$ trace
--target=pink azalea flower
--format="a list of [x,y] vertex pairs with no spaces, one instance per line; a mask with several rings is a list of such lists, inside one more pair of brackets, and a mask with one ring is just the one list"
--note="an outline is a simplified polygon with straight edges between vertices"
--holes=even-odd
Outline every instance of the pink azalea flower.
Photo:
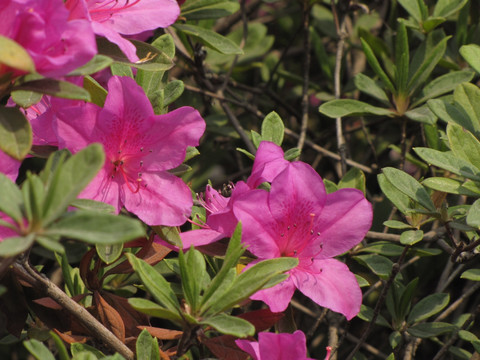
[[95,178],[79,196],[102,201],[114,206],[118,212],[123,206],[149,225],[159,225],[178,226],[185,222],[191,211],[192,199],[190,190],[182,180],[167,172],[181,164],[185,157],[187,146],[197,146],[205,128],[205,123],[198,112],[190,107],[183,107],[164,115],[155,115],[149,101],[142,88],[131,78],[114,76],[109,81],[107,98],[103,109],[89,102],[81,106],[59,107],[57,113],[57,131],[60,148],[65,147],[74,153],[95,141],[103,145],[106,155],[106,163]]
[[2,151],[0,149],[0,172],[4,174],[11,180],[15,183],[16,177],[17,179],[19,169],[22,162],[15,159],[14,159],[6,154]]
[[134,62],[138,61],[134,45],[120,35],[133,35],[141,33],[145,31],[168,27],[175,22],[180,13],[179,6],[175,0],[66,0],[66,7],[72,10],[72,18],[87,19],[91,21],[94,32],[98,35],[106,38],[111,42],[116,44],[123,51],[130,61]]
[[184,248],[188,248],[192,245],[197,246],[206,245],[232,235],[238,222],[233,212],[233,207],[236,200],[249,191],[256,188],[262,183],[271,181],[284,169],[288,166],[289,162],[284,159],[284,153],[281,147],[272,142],[264,141],[260,143],[257,151],[251,174],[246,183],[242,181],[237,182],[233,187],[232,193],[230,197],[225,197],[218,191],[207,185],[205,193],[205,200],[199,199],[203,206],[206,210],[207,220],[204,228],[181,233],[182,241]]
[[258,336],[258,342],[243,340],[240,339],[235,341],[236,345],[241,349],[246,352],[255,360],[279,360],[283,359],[294,360],[314,360],[311,358],[307,358],[306,343],[305,335],[302,331],[298,330],[292,334],[288,333],[278,333],[261,332]]
[[3,0],[0,6],[0,35],[10,38],[25,48],[33,60],[37,72],[47,77],[58,77],[66,74],[89,61],[97,52],[95,37],[89,22],[81,19],[69,20],[69,12],[65,7],[62,0]]
[[371,204],[365,199],[361,191],[354,189],[343,189],[331,194],[326,194],[322,179],[309,165],[301,162],[293,162],[272,181],[270,192],[259,190],[250,191],[235,202],[233,209],[236,218],[242,222],[243,228],[242,241],[246,244],[249,251],[258,257],[258,261],[285,256],[299,258],[299,266],[289,271],[289,278],[276,286],[257,292],[251,299],[261,300],[268,304],[272,312],[279,312],[285,310],[296,288],[318,304],[345,315],[349,320],[359,312],[362,299],[362,295],[354,274],[350,272],[347,266],[333,257],[341,254],[359,243],[371,226],[372,216]]

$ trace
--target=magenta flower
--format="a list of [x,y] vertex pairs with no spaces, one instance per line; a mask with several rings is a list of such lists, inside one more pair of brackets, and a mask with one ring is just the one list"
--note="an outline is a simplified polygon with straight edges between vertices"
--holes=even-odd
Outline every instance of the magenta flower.
[[232,235],[238,222],[233,212],[233,207],[236,200],[249,191],[254,189],[262,183],[271,181],[284,169],[288,166],[289,161],[285,160],[283,151],[281,147],[272,142],[262,141],[258,148],[250,177],[247,179],[247,183],[240,181],[233,185],[232,193],[230,197],[225,197],[218,191],[207,185],[205,193],[205,199],[199,199],[206,211],[207,220],[204,228],[181,233],[182,242],[184,248],[188,248],[192,245],[197,246],[206,245]]
[[63,76],[89,61],[97,52],[95,38],[90,23],[85,20],[69,20],[69,12],[65,7],[62,0],[3,0],[0,6],[0,35],[10,38],[25,48],[34,61],[36,71],[44,76],[55,77]]
[[182,180],[167,172],[181,164],[185,157],[187,146],[197,146],[205,128],[205,123],[198,112],[190,107],[183,107],[164,115],[155,115],[149,101],[142,88],[131,78],[114,76],[110,79],[108,85],[108,95],[103,109],[89,102],[81,106],[59,107],[57,113],[57,130],[60,148],[65,147],[74,153],[95,141],[103,145],[106,155],[106,161],[104,167],[79,197],[103,201],[114,206],[118,212],[123,206],[149,225],[160,225],[177,226],[183,224],[191,213],[192,199],[190,190]]
[[71,9],[73,18],[86,19],[91,21],[94,32],[98,35],[106,38],[111,42],[116,44],[123,51],[130,61],[134,62],[138,61],[134,45],[120,35],[133,35],[158,28],[163,28],[167,27],[175,22],[180,13],[179,6],[175,0],[67,0],[66,3],[67,8]]
[[4,174],[11,180],[15,183],[16,177],[17,179],[19,169],[22,162],[15,159],[14,159],[6,154],[2,151],[0,149],[0,172]]
[[233,208],[236,218],[242,222],[243,228],[242,241],[246,244],[249,251],[261,260],[286,256],[299,258],[299,266],[289,271],[289,278],[276,286],[257,292],[251,299],[261,300],[268,304],[272,312],[279,312],[285,310],[296,288],[318,304],[345,315],[349,320],[359,312],[362,299],[361,292],[355,277],[345,264],[332,258],[348,250],[359,243],[371,226],[372,216],[371,204],[364,198],[362,191],[354,189],[343,189],[331,194],[326,194],[322,179],[309,165],[301,162],[295,162],[289,164],[272,182],[270,191],[256,190],[249,192],[236,201]]
[[278,360],[282,359],[301,360],[314,360],[311,358],[307,358],[306,343],[305,335],[302,331],[298,330],[292,334],[288,333],[277,333],[262,332],[258,334],[258,342],[237,339],[235,342],[238,347],[249,354],[254,360]]

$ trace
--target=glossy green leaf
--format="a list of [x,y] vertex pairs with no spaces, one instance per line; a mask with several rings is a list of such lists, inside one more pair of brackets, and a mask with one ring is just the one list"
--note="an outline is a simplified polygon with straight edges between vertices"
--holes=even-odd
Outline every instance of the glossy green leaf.
[[[371,322],[373,318],[374,313],[373,309],[367,306],[362,304],[360,310],[360,311],[357,316],[361,319],[367,322]],[[378,314],[378,315],[375,322],[376,325],[385,326],[383,327],[391,328],[391,327],[387,320],[380,314]]]
[[35,72],[35,65],[33,60],[27,51],[19,44],[10,38],[0,35],[0,47],[2,50],[0,53],[0,64],[3,64],[7,66],[27,73],[31,73]]
[[473,133],[478,136],[480,135],[480,125],[476,119],[472,120],[464,109],[459,106],[461,105],[453,105],[443,100],[437,99],[433,99],[428,101],[427,100],[427,104],[432,111],[437,117],[445,122],[450,123],[455,123],[465,128]]
[[366,191],[366,182],[365,175],[362,170],[352,167],[341,179],[338,184],[338,189],[347,188],[354,188],[362,191],[365,195]]
[[70,357],[64,342],[63,341],[52,329],[49,333],[50,337],[53,339],[57,353],[57,356],[59,360],[70,360]]
[[350,99],[336,99],[322,104],[319,108],[320,113],[332,118],[336,118],[348,116],[372,115],[389,116],[395,116],[396,113],[388,109],[373,106],[367,103],[361,101]]
[[63,81],[49,78],[43,78],[45,79],[34,80],[25,82],[21,84],[14,86],[13,90],[18,91],[16,90],[30,91],[46,95],[51,95],[51,96],[69,99],[74,99],[87,101],[91,101],[91,98],[89,92],[81,87],[67,81]]
[[407,32],[405,25],[399,21],[397,28],[397,33],[395,41],[395,60],[396,68],[395,81],[397,88],[397,94],[406,94],[407,88],[409,69],[409,46]]
[[131,67],[127,64],[117,62],[110,64],[110,70],[113,76],[118,76],[129,77],[133,79],[133,74],[132,67]]
[[[79,343],[75,343],[71,344],[70,348],[73,356],[72,360],[83,359],[81,360],[103,359],[105,355],[99,350],[87,344]],[[87,357],[85,357],[86,353],[87,354],[93,358]]]
[[406,321],[410,324],[416,323],[426,319],[436,314],[446,307],[450,300],[449,294],[443,293],[436,293],[427,296],[414,305]]
[[242,337],[253,336],[255,333],[255,327],[251,323],[246,320],[236,317],[232,316],[222,313],[221,313],[214,316],[205,318],[199,322],[204,325],[208,325],[214,328],[223,334],[227,335],[231,335],[237,337]]
[[93,74],[98,72],[108,67],[113,63],[113,59],[107,56],[103,55],[97,54],[89,62],[82,66],[74,70],[66,76],[83,76]]
[[11,97],[14,102],[21,107],[25,109],[30,107],[31,106],[38,103],[42,98],[43,95],[39,93],[28,91],[14,91],[11,93]]
[[301,154],[301,150],[298,148],[292,148],[284,152],[284,158],[289,161],[292,161],[298,158]]
[[115,209],[112,205],[102,202],[89,199],[76,199],[70,203],[70,206],[72,206],[76,208],[81,210],[96,211],[100,212],[113,214],[115,213]]
[[480,143],[469,131],[464,129],[458,125],[454,124],[447,124],[447,134],[449,142],[451,149],[456,156],[462,159],[471,163],[476,167],[480,169]]
[[442,152],[435,150],[427,148],[413,148],[418,155],[418,156],[428,163],[444,169],[454,173],[476,181],[480,181],[480,170],[468,162],[457,157],[451,152]]
[[378,85],[374,80],[367,76],[362,73],[358,73],[354,78],[354,83],[357,89],[364,93],[369,95],[382,102],[385,106],[390,106],[390,102],[387,95],[381,86]]
[[411,200],[404,193],[399,190],[386,178],[384,174],[378,174],[377,177],[378,183],[382,191],[389,200],[396,206],[398,210],[404,214],[406,214],[409,208]]
[[428,178],[422,181],[423,185],[431,189],[438,191],[443,192],[460,195],[474,196],[478,196],[479,194],[470,190],[462,185],[462,182],[454,179],[441,177],[431,177],[433,178]]
[[163,240],[171,244],[180,248],[184,247],[183,246],[179,233],[179,231],[176,227],[158,226],[153,226],[152,228],[159,237]]
[[23,221],[23,217],[21,207],[23,202],[22,199],[22,194],[17,185],[2,173],[0,173],[0,189],[2,189],[0,196],[0,211],[4,213],[10,217],[18,223],[20,223]]
[[107,91],[94,79],[90,76],[85,76],[84,79],[83,85],[84,89],[88,91],[90,95],[91,100],[90,101],[95,104],[101,107],[103,107],[106,99],[107,93]]
[[177,311],[172,311],[165,308],[149,300],[141,298],[129,298],[128,301],[131,306],[136,310],[140,312],[151,316],[169,320],[180,322],[182,318]]
[[34,234],[31,233],[25,236],[13,237],[3,239],[0,243],[0,257],[9,257],[17,255],[25,251],[33,244],[34,240]]
[[480,46],[476,44],[471,44],[467,45],[463,45],[460,49],[459,51],[462,56],[473,69],[478,73],[480,73]]
[[358,284],[360,288],[370,286],[370,283],[364,278],[356,274],[355,275],[356,279]]
[[383,256],[375,254],[370,254],[366,255],[361,255],[355,256],[353,258],[363,265],[367,266],[372,272],[382,278],[387,278],[390,274],[393,264],[391,260]]
[[106,213],[83,211],[76,211],[65,216],[47,228],[44,234],[52,236],[62,236],[87,242],[92,244],[105,245],[110,245],[123,243],[145,235],[145,231],[141,222],[135,219]]
[[389,182],[399,190],[412,199],[417,202],[428,210],[435,212],[436,210],[435,206],[432,201],[429,194],[421,184],[414,178],[408,174],[403,171],[391,167],[387,167],[382,169],[383,173]]
[[185,255],[181,249],[179,252],[179,261],[180,273],[182,281],[182,288],[187,302],[191,309],[191,313],[195,314],[200,305],[201,301],[200,297],[203,292],[204,279],[207,275],[206,270],[206,263],[203,255],[192,247]]
[[424,106],[418,107],[414,109],[406,111],[404,115],[408,118],[414,121],[420,122],[426,124],[431,125],[435,124],[437,118],[433,112],[426,105]]
[[136,358],[144,360],[160,360],[160,355],[158,342],[156,338],[152,337],[148,331],[145,328],[138,336],[136,343]]
[[391,228],[398,229],[410,229],[412,228],[411,225],[405,223],[400,221],[394,220],[388,220],[383,222],[383,225]]
[[23,342],[24,345],[31,354],[38,360],[55,360],[55,358],[48,348],[41,342],[35,339],[31,339]]
[[172,290],[169,282],[167,282],[163,276],[149,264],[132,254],[126,253],[127,258],[144,285],[158,303],[173,312],[179,311],[180,306],[176,297]]
[[452,15],[461,9],[468,1],[469,0],[437,0],[435,6],[433,13],[434,18],[435,17],[448,17]]
[[473,281],[480,281],[480,269],[470,269],[463,272],[460,277],[464,279],[465,279]]
[[[462,83],[455,88],[454,95],[454,99],[458,105],[460,105],[464,111],[469,116],[474,129],[475,130],[471,132],[477,135],[480,133],[480,125],[479,121],[480,117],[480,89],[475,85],[468,83]],[[470,127],[466,127],[467,129],[471,131]]]
[[421,230],[409,230],[403,232],[400,237],[400,243],[404,245],[413,245],[419,242],[423,239],[423,231]]
[[480,199],[477,199],[471,206],[467,213],[466,222],[468,225],[476,228],[480,228]]
[[229,55],[232,54],[243,54],[242,49],[237,46],[233,41],[211,30],[206,29],[199,26],[182,24],[175,24],[174,27],[188,35],[190,35],[194,37],[203,43],[207,46],[223,54]]
[[28,153],[32,145],[32,132],[30,124],[19,109],[12,107],[0,107],[0,150],[1,150],[12,157],[18,160],[22,160]]
[[420,104],[426,101],[450,92],[454,90],[458,85],[462,83],[471,81],[474,75],[473,71],[454,71],[435,78],[423,88],[417,97],[412,104],[412,107],[415,107]]
[[375,55],[369,44],[361,37],[361,43],[368,62],[374,71],[380,79],[385,85],[388,90],[392,93],[396,93],[396,90],[392,82],[388,76],[382,68]]
[[273,142],[278,145],[281,146],[284,136],[284,125],[282,120],[276,112],[272,111],[264,118],[261,128],[261,132],[262,140],[269,141]]
[[408,328],[407,331],[411,336],[422,338],[427,338],[432,337],[451,332],[455,329],[455,326],[451,324],[442,322],[435,322],[431,323],[422,323],[416,324]]
[[59,237],[54,237],[56,238],[41,235],[37,235],[36,238],[36,243],[37,243],[43,247],[48,250],[56,253],[61,254],[65,253],[65,249],[63,245],[59,242]]
[[426,18],[427,14],[426,13],[426,6],[423,0],[398,0],[398,3],[415,19],[418,23],[422,23]]
[[169,105],[179,98],[183,93],[184,89],[184,85],[183,81],[179,80],[174,80],[170,82],[169,82],[164,89],[164,93],[163,106],[167,106]]
[[70,204],[93,178],[102,167],[104,165],[105,157],[101,144],[92,144],[77,153],[70,158],[56,171],[54,176],[49,184],[44,203],[44,213],[43,224],[46,226],[60,216],[67,208]]
[[117,260],[121,255],[123,250],[123,244],[102,245],[96,244],[96,250],[98,255],[101,260],[107,264],[110,264]]

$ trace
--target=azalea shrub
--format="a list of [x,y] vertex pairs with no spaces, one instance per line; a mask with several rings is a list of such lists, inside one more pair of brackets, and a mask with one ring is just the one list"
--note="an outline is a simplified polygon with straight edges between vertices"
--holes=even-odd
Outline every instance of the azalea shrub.
[[480,66],[480,6],[473,0],[324,1],[206,0],[2,0],[0,10],[0,358],[10,359],[273,359],[479,359],[480,271],[478,257],[480,242]]

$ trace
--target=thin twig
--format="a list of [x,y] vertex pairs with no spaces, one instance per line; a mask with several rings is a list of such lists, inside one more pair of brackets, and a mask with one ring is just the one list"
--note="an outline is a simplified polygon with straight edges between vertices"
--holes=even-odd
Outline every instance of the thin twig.
[[21,262],[16,262],[13,266],[15,270],[28,278],[32,279],[34,283],[31,285],[36,285],[42,289],[47,295],[64,308],[92,333],[92,335],[102,341],[113,350],[119,353],[128,360],[134,360],[134,353],[110,331],[94,317],[83,307],[69,297],[56,285],[43,275],[40,274],[29,265],[27,257]]
[[444,320],[447,317],[454,311],[467,299],[480,288],[480,283],[478,282],[477,282],[472,286],[464,293],[453,303],[438,316],[434,321],[436,322]]

